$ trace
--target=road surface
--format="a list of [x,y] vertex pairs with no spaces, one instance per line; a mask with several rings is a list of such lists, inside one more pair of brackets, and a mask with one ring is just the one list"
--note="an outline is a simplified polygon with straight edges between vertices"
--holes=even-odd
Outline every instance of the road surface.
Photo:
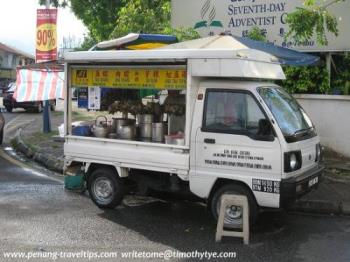
[[[13,161],[9,162],[2,151],[0,158],[0,261],[29,261],[25,260],[4,258],[4,252],[118,252],[119,256],[123,251],[138,252],[156,252],[168,250],[186,252],[222,251],[235,252],[236,258],[228,261],[350,261],[350,217],[304,215],[300,214],[266,213],[252,232],[250,245],[245,247],[240,239],[226,239],[221,243],[215,243],[215,224],[208,214],[205,207],[199,204],[187,202],[163,201],[145,198],[128,197],[123,206],[113,210],[99,210],[86,195],[64,191],[62,179],[54,176],[46,176],[45,172],[36,172],[19,165]],[[196,261],[199,259],[187,259],[173,258],[169,261]],[[92,261],[116,261],[116,259],[93,259]],[[87,259],[58,260],[61,261],[89,261]],[[118,261],[129,261],[129,259],[123,259],[119,257]]]

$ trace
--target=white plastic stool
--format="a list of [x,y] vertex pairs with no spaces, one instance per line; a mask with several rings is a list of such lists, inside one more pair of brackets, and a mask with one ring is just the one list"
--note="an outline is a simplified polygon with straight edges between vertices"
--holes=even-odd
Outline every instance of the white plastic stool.
[[[244,244],[249,244],[249,206],[247,197],[242,195],[228,195],[222,195],[221,200],[220,212],[218,218],[216,236],[216,242],[220,242],[223,236],[238,237],[242,237]],[[226,212],[226,208],[231,206],[238,206],[242,207],[243,211],[242,218],[243,223],[242,228],[242,232],[224,230],[224,221]]]

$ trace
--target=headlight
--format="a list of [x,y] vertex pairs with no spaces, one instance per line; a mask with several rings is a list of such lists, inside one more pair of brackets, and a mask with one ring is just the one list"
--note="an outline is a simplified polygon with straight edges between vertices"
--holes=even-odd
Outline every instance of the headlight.
[[291,153],[289,159],[290,157],[290,166],[291,170],[294,170],[297,165],[297,159],[295,154],[293,153]]
[[301,168],[302,164],[302,160],[301,151],[291,151],[293,152],[288,152],[284,153],[284,172],[288,173],[291,172],[295,171]]
[[320,144],[316,144],[316,153],[315,162],[321,161],[322,159],[322,149]]

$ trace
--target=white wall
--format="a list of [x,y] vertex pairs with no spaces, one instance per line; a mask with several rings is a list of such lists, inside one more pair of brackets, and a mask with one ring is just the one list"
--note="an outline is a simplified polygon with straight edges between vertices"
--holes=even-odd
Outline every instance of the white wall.
[[294,96],[311,118],[321,139],[322,144],[345,156],[350,157],[350,96],[326,95],[319,95],[297,94]]

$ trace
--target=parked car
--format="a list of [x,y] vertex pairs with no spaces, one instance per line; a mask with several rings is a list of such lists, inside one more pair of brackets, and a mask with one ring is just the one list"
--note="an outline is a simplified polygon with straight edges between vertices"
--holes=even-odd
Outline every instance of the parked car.
[[[16,89],[16,84],[14,83],[10,83],[7,90],[4,93],[3,104],[8,112],[12,112],[13,109],[18,108],[22,108],[26,110],[30,110],[35,111],[39,113],[43,111],[43,101],[35,101],[21,102],[17,102],[15,98],[13,98],[13,95]],[[50,107],[51,111],[55,111],[56,101],[54,100],[50,100]]]
[[0,113],[0,145],[2,144],[3,140],[4,128],[5,124],[5,120],[3,116],[1,110]]

